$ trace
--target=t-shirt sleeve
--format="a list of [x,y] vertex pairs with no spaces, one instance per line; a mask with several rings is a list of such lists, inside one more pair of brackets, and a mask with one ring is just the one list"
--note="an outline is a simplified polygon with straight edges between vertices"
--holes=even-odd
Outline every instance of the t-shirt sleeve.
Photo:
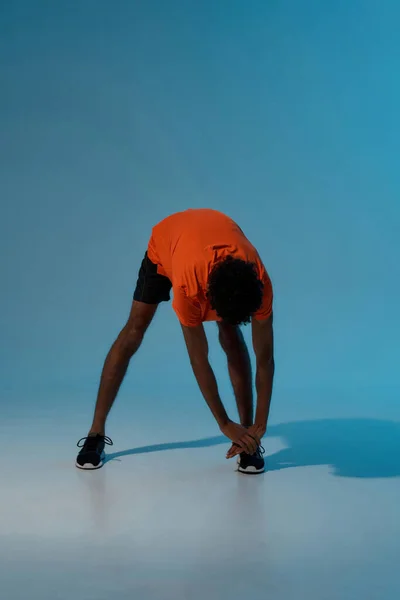
[[267,273],[264,270],[262,281],[264,285],[263,296],[262,304],[259,310],[253,315],[256,320],[263,320],[267,319],[271,316],[273,309],[273,290],[271,281]]
[[161,260],[159,251],[158,249],[162,241],[159,235],[154,233],[157,229],[153,228],[151,236],[148,243],[147,250],[147,256],[151,262],[157,265],[157,273],[164,276],[168,277],[168,275]]
[[183,289],[179,287],[173,289],[173,299],[172,306],[181,324],[182,324],[188,327],[194,327],[200,325],[202,322],[202,318],[200,304],[194,300],[186,296]]
[[159,256],[157,250],[156,237],[155,228],[153,228],[150,238],[148,242],[147,251],[148,258],[155,264],[161,264]]

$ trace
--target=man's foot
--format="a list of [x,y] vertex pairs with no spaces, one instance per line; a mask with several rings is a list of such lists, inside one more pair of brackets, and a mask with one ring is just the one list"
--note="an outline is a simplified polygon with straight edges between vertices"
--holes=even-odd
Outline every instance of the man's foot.
[[259,446],[256,452],[252,455],[241,453],[238,458],[238,471],[242,473],[249,474],[257,474],[265,472],[265,461],[263,457],[265,451],[263,447]]
[[77,446],[81,448],[76,460],[76,467],[87,470],[99,469],[103,466],[105,457],[104,449],[106,444],[109,445],[113,445],[112,441],[109,437],[99,434],[91,435],[78,441]]

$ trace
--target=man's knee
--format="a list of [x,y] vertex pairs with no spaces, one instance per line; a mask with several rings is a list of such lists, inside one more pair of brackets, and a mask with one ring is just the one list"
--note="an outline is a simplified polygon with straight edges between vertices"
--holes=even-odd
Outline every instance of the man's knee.
[[121,348],[124,353],[131,355],[135,353],[141,344],[145,334],[147,327],[146,323],[140,320],[132,320],[128,323],[127,323],[120,333],[118,340]]
[[126,324],[120,333],[118,339],[119,346],[122,352],[123,352],[130,356],[136,352],[140,345],[157,309],[157,305],[150,305],[134,300],[131,309],[128,319]]

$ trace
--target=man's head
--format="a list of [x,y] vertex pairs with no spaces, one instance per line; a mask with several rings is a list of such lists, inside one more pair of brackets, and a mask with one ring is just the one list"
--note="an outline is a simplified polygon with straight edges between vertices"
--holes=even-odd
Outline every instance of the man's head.
[[260,307],[262,303],[263,291],[263,284],[258,277],[255,264],[228,255],[227,258],[217,263],[209,275],[207,296],[210,302],[212,308],[223,321],[233,325],[246,324],[250,322],[252,316]]

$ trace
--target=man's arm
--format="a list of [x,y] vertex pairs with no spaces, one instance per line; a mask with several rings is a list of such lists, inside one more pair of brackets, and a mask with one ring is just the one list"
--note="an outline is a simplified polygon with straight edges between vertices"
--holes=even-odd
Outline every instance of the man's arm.
[[260,438],[264,435],[267,425],[270,407],[272,393],[274,373],[275,368],[274,357],[273,315],[271,315],[268,319],[260,321],[252,319],[252,333],[253,347],[256,359],[256,382],[257,402],[254,429],[259,431]]
[[182,325],[183,333],[188,352],[191,365],[195,376],[201,391],[210,409],[220,428],[227,424],[229,419],[222,402],[220,398],[216,379],[208,359],[209,351],[207,338],[202,324],[195,327],[189,327]]
[[257,446],[256,441],[248,433],[244,427],[231,421],[228,416],[220,397],[216,379],[208,358],[209,352],[208,343],[204,328],[202,324],[194,327],[188,327],[181,324],[184,337],[193,371],[201,391],[209,407],[221,430],[225,435],[239,446],[241,450],[251,453],[254,452]]

